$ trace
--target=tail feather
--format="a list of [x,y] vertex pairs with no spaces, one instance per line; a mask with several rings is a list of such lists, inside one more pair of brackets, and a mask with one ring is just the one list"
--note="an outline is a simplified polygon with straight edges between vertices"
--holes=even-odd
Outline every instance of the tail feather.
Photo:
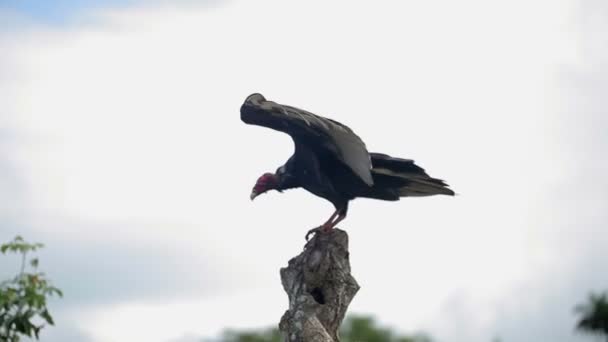
[[411,173],[420,174],[428,176],[424,169],[414,163],[414,160],[409,159],[405,159],[392,157],[388,155],[380,153],[370,153],[373,168],[378,168],[390,170],[397,172]]
[[413,196],[423,196],[440,195],[438,194],[445,195],[453,196],[455,195],[454,191],[450,189],[445,186],[441,186],[436,184],[429,184],[425,182],[414,181],[406,186],[399,188],[399,193],[400,197]]
[[375,185],[372,191],[385,192],[389,189],[398,197],[416,196],[448,195],[452,196],[456,193],[450,189],[445,181],[431,177],[426,173],[424,169],[415,164],[413,160],[409,159],[394,158],[385,154],[375,153],[370,153],[372,164],[372,174],[374,178]]

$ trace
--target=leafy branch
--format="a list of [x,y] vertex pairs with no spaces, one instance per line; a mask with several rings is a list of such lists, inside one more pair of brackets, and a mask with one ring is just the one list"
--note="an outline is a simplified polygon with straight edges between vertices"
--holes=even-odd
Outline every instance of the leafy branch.
[[39,338],[40,331],[46,324],[54,325],[54,321],[47,307],[47,298],[54,295],[62,298],[63,294],[61,290],[53,286],[44,273],[38,270],[39,258],[33,258],[28,261],[28,255],[44,247],[42,243],[28,243],[21,236],[17,236],[10,242],[0,245],[0,252],[4,254],[13,253],[21,255],[20,271],[14,278],[0,282],[0,341],[19,342],[21,337],[25,336]]

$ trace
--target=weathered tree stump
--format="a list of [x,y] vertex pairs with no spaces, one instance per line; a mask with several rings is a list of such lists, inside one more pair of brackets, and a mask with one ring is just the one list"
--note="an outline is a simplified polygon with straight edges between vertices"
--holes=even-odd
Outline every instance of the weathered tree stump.
[[348,234],[344,231],[336,228],[327,233],[318,233],[306,244],[303,252],[290,260],[287,267],[281,269],[280,273],[283,287],[289,298],[289,308],[282,317],[279,326],[285,337],[285,342],[339,342],[339,336],[338,331],[351,301],[359,290],[359,286],[351,274],[348,246]]

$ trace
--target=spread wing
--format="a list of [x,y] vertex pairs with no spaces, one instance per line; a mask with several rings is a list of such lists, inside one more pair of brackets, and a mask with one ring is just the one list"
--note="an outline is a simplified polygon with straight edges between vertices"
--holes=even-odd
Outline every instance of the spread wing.
[[373,185],[373,179],[370,171],[372,166],[369,154],[363,141],[348,127],[336,121],[316,115],[301,109],[268,101],[261,94],[252,94],[245,101],[241,107],[241,120],[246,123],[271,128],[288,134],[295,140],[313,146],[322,148],[333,154],[368,185]]

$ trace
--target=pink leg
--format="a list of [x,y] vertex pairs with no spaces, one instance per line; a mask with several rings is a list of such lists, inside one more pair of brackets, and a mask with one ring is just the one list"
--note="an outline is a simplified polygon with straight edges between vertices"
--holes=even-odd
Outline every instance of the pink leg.
[[[316,228],[314,228],[310,230],[306,234],[306,239],[308,242],[308,236],[309,238],[310,234],[320,232],[327,233],[333,229],[338,223],[346,218],[345,210],[336,210],[329,218],[327,221],[320,226]],[[336,220],[336,216],[338,217]]]
[[331,224],[330,228],[329,228],[325,231],[328,231],[332,229],[340,222],[346,218],[346,215],[342,214],[340,215],[339,215],[337,219]]
[[333,221],[338,215],[338,210],[336,210],[325,223],[321,225],[322,230],[326,232],[333,228],[335,224],[334,225]]
[[[339,222],[344,218],[344,215],[339,215],[339,211],[337,210],[336,210],[325,223],[320,226],[316,228],[314,228],[308,231],[305,237],[306,240],[308,240],[309,236],[314,233],[319,232],[328,232]],[[334,220],[338,215],[338,218],[335,222]]]

